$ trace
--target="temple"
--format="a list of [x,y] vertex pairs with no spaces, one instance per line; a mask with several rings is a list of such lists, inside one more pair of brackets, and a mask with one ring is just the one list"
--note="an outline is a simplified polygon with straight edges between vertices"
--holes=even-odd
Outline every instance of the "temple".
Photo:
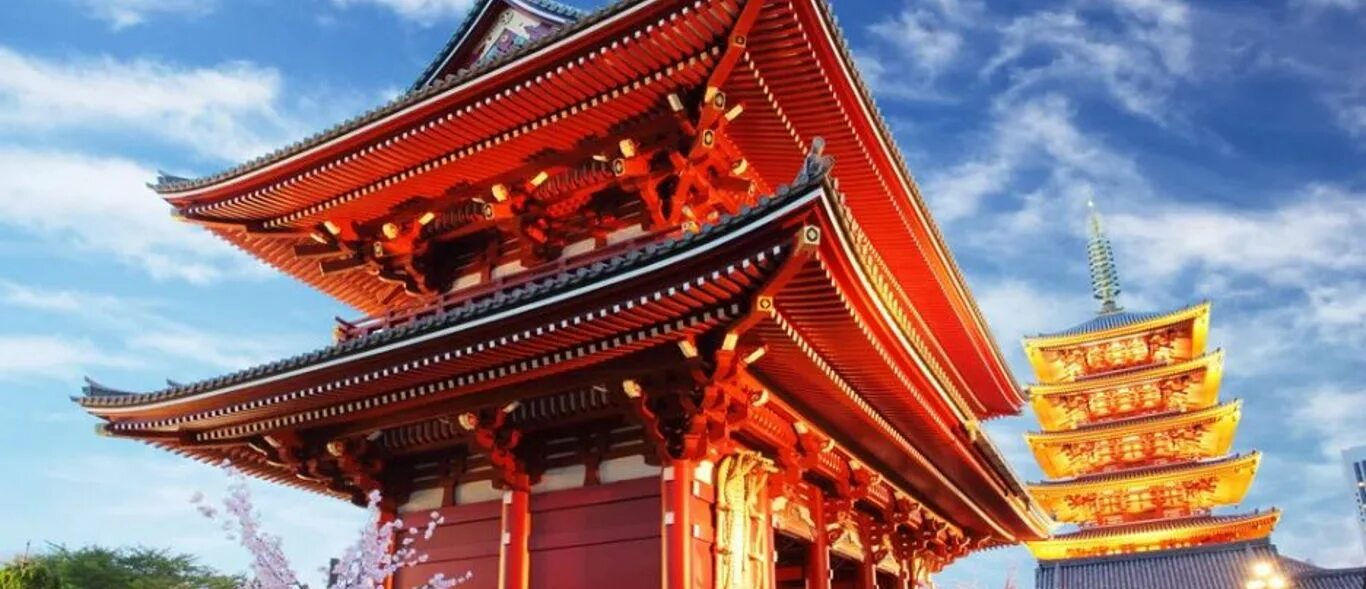
[[[1181,554],[1186,549],[1249,551],[1255,542],[1265,544],[1280,515],[1276,510],[1216,515],[1213,509],[1242,502],[1261,460],[1258,452],[1230,453],[1241,410],[1240,401],[1220,402],[1219,393],[1223,364],[1222,352],[1206,350],[1210,306],[1208,302],[1166,312],[1130,312],[1118,305],[1119,284],[1112,251],[1097,211],[1090,205],[1088,252],[1094,297],[1101,302],[1097,317],[1065,331],[1025,338],[1024,349],[1040,383],[1029,388],[1030,401],[1042,429],[1025,437],[1048,480],[1029,485],[1030,494],[1056,521],[1076,528],[1027,545],[1040,561],[1038,588],[1085,586],[1124,586],[1121,580],[1065,584],[1070,567],[1094,568],[1098,562],[1129,563],[1136,554]],[[1220,576],[1202,568],[1198,557],[1189,561],[1191,579]],[[1131,565],[1131,580],[1143,577],[1143,567]],[[1221,575],[1239,577],[1243,571],[1224,571]]]
[[[542,0],[483,0],[407,93],[369,113],[239,167],[196,180],[164,176],[154,186],[176,215],[366,315],[336,322],[333,343],[307,353],[198,382],[133,393],[90,382],[78,401],[108,436],[137,440],[204,462],[229,461],[250,475],[353,502],[380,490],[386,515],[439,511],[446,520],[431,539],[416,543],[431,559],[394,580],[395,588],[417,587],[435,572],[473,576],[467,588],[590,587],[885,589],[927,586],[935,572],[976,550],[1043,539],[1048,519],[980,428],[982,420],[1019,413],[1022,397],[869,94],[824,0],[622,0],[591,14]],[[1199,449],[1182,438],[1173,457],[1225,448],[1229,427],[1181,421]],[[1191,365],[1190,373],[1210,388],[1217,365]],[[1208,495],[1215,501],[1239,493],[1237,475]],[[1193,387],[1183,402],[1196,410],[1209,392]],[[1199,467],[1241,473],[1245,460]],[[1226,424],[1229,414],[1213,409],[1207,423]],[[1094,467],[1063,458],[1067,472]],[[1086,419],[1065,406],[1058,419]],[[1167,472],[1152,481],[1191,477]]]

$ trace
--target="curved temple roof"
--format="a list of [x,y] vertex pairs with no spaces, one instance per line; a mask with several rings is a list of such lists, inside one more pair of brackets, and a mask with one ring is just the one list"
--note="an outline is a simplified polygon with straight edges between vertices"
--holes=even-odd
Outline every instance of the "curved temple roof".
[[1155,325],[1182,320],[1208,310],[1208,301],[1189,306],[1165,311],[1122,311],[1100,315],[1069,328],[1055,332],[1038,334],[1024,338],[1028,345],[1032,344],[1040,346],[1044,345],[1045,341],[1076,336],[1101,334],[1106,332],[1137,331]]
[[[465,165],[470,159],[532,156],[553,128],[555,137],[574,137],[566,121],[587,120],[572,113],[593,112],[593,119],[628,119],[671,90],[693,91],[720,57],[724,30],[749,0],[621,0],[495,59],[433,81],[376,110],[276,152],[215,175],[193,180],[167,178],[155,188],[192,222],[203,223],[235,245],[368,314],[387,313],[389,285],[364,272],[320,276],[316,261],[297,257],[290,246],[308,242],[303,233],[340,207],[367,220],[382,206],[416,194],[438,193],[455,181],[481,182],[488,159]],[[741,59],[721,88],[745,106],[745,124],[732,126],[734,141],[758,174],[772,186],[789,177],[813,138],[826,137],[830,154],[841,162],[839,180],[855,214],[878,250],[900,252],[886,259],[893,287],[909,300],[910,314],[929,346],[985,418],[1015,413],[1024,401],[883,120],[853,64],[852,57],[824,0],[754,0],[761,11]],[[805,30],[795,46],[790,30]],[[464,143],[470,132],[485,140]]]

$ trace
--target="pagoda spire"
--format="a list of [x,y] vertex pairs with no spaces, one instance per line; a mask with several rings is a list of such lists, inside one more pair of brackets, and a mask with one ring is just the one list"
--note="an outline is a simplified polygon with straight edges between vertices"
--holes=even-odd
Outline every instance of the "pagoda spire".
[[1123,309],[1117,304],[1117,298],[1121,291],[1111,244],[1104,232],[1100,215],[1095,206],[1093,200],[1088,198],[1087,204],[1089,212],[1088,222],[1089,228],[1088,253],[1091,284],[1094,297],[1102,303],[1098,313],[1103,315],[1115,313]]

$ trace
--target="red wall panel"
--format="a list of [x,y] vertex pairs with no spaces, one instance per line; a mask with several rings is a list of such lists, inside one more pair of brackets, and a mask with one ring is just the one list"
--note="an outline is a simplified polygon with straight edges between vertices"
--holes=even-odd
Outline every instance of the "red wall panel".
[[532,589],[653,588],[660,585],[660,536],[661,514],[658,478],[651,478],[532,495],[531,583]]
[[[426,563],[399,572],[395,580],[395,589],[411,589],[422,586],[434,573],[441,572],[450,578],[472,573],[473,577],[458,587],[462,589],[498,589],[499,543],[501,535],[501,501],[489,501],[474,504],[446,507],[439,510],[446,522],[438,527],[430,540],[417,537],[414,547],[429,557]],[[421,529],[426,525],[428,511],[407,514],[404,522],[409,526]]]

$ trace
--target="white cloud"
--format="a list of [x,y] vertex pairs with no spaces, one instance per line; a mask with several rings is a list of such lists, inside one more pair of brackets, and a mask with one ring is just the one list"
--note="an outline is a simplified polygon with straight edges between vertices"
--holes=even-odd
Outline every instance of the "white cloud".
[[101,348],[88,340],[64,338],[50,335],[0,334],[0,380],[15,380],[29,378],[67,378],[93,367],[131,367],[139,364],[135,357],[117,354]]
[[154,171],[124,159],[98,158],[55,152],[31,151],[0,146],[0,224],[58,244],[68,251],[104,256],[141,268],[158,279],[174,278],[202,285],[232,275],[244,275],[259,272],[246,256],[212,237],[207,231],[171,221],[168,206],[143,185],[156,176]]
[[1107,224],[1112,237],[1143,252],[1133,270],[1142,278],[1162,279],[1194,267],[1259,276],[1274,284],[1299,284],[1322,273],[1366,272],[1366,244],[1359,237],[1366,229],[1366,197],[1329,185],[1314,185],[1292,198],[1279,200],[1279,206],[1262,210],[1166,202],[1146,204],[1141,211],[1107,215]]
[[217,0],[73,0],[85,9],[90,17],[106,22],[112,29],[116,31],[145,23],[153,14],[168,14],[191,17],[199,17],[209,14],[216,8]]
[[238,62],[207,68],[183,68],[149,60],[83,59],[64,61],[42,59],[0,47],[0,110],[0,130],[38,135],[63,130],[136,132],[191,148],[202,155],[234,161],[253,157],[304,132],[300,123],[280,113],[281,80],[277,71]]
[[[1091,305],[1086,292],[1061,292],[1043,289],[1037,284],[1018,279],[1007,279],[996,282],[974,286],[975,299],[987,318],[999,343],[1007,349],[1009,355],[1016,357],[1021,337],[1055,331],[1065,326],[1079,322],[1079,310],[1088,309]],[[1016,376],[1028,376],[1027,372]]]
[[1164,121],[1167,99],[1178,81],[1189,74],[1193,43],[1187,11],[1183,4],[1166,0],[1123,0],[1115,3],[1110,13],[1118,24],[1107,26],[1103,19],[1093,20],[1077,9],[1064,9],[1034,13],[1015,18],[1000,28],[1001,42],[998,50],[981,72],[987,77],[1003,71],[1010,76],[1012,93],[1018,93],[1051,83],[1070,84],[1089,81],[1098,84],[1112,100],[1128,111],[1158,121]]
[[77,291],[48,289],[0,281],[0,306],[56,314],[78,320],[87,332],[103,332],[115,343],[106,346],[113,351],[99,353],[89,344],[56,340],[48,346],[52,368],[32,373],[36,375],[69,377],[87,366],[124,366],[109,360],[123,358],[160,358],[219,369],[238,369],[272,360],[309,344],[299,338],[255,334],[249,337],[206,331],[168,317],[152,302]]
[[1321,11],[1327,9],[1340,9],[1350,12],[1366,8],[1366,0],[1295,0],[1292,5],[1316,11]]
[[[1047,94],[1021,101],[1002,100],[992,110],[992,125],[982,153],[956,165],[930,172],[923,183],[924,191],[938,219],[948,222],[973,217],[982,207],[985,199],[995,196],[1021,197],[1023,205],[1009,222],[1013,225],[1012,238],[1024,231],[1046,228],[1035,207],[1050,205],[1054,197],[1067,194],[1078,204],[1093,194],[1110,196],[1118,193],[1140,193],[1145,190],[1143,181],[1130,160],[1117,154],[1098,139],[1082,132],[1073,121],[1074,114],[1070,101],[1058,94]],[[1047,198],[1031,198],[1014,184],[1018,176],[1028,170],[1043,171],[1046,177],[1041,189],[1050,194]]]
[[1322,92],[1322,99],[1334,115],[1339,126],[1349,135],[1358,139],[1366,139],[1366,63],[1360,63],[1354,70],[1345,74],[1338,72],[1321,73],[1318,77],[1319,84],[1326,87]]
[[1351,447],[1366,445],[1366,428],[1361,427],[1361,416],[1366,414],[1366,388],[1350,390],[1335,386],[1324,386],[1295,394],[1292,424],[1302,433],[1310,435],[1317,443],[1324,458],[1337,461],[1340,457],[1342,450]]
[[874,37],[887,43],[907,58],[923,73],[932,77],[951,63],[958,55],[964,44],[964,37],[960,29],[967,26],[967,13],[979,11],[976,5],[966,6],[955,0],[940,0],[936,2],[925,2],[908,4],[898,13],[888,19],[873,24],[868,28]]
[[428,26],[438,20],[462,17],[468,13],[473,4],[473,0],[333,0],[334,4],[341,7],[347,7],[357,5],[370,4],[391,10],[399,16]]

